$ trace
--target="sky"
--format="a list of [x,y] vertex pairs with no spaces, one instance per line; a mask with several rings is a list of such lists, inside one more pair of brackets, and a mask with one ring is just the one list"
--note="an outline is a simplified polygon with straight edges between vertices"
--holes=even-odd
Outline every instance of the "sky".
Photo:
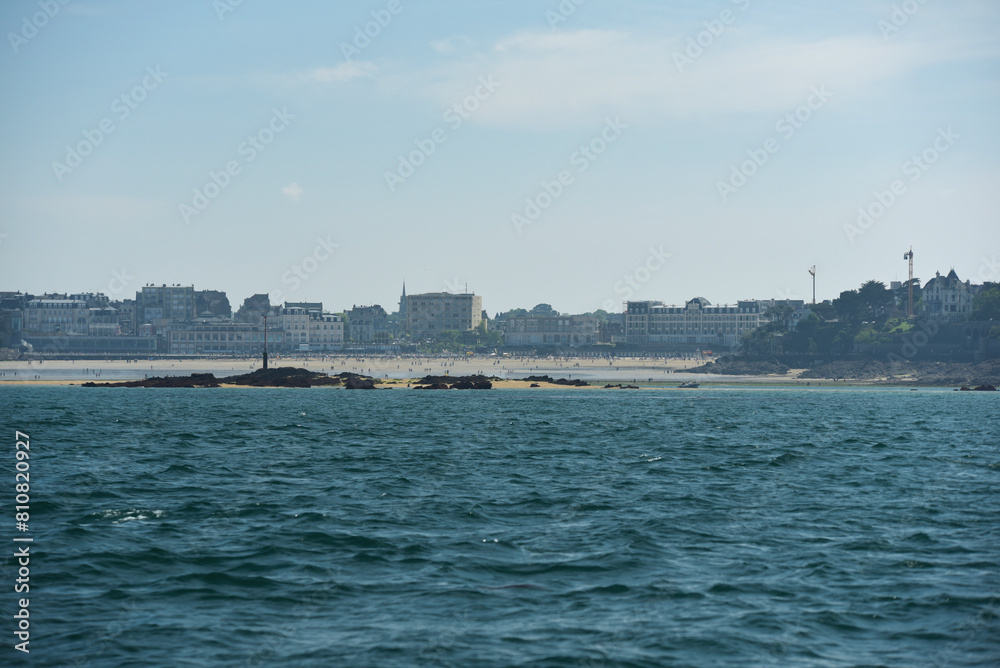
[[1000,280],[1000,4],[992,0],[719,0],[707,2],[632,0],[381,0],[356,2],[237,0],[5,0],[0,6],[0,290],[103,293],[129,299],[145,284],[179,284],[226,291],[235,310],[251,294],[269,292],[273,301],[322,301],[331,312],[376,303],[395,311],[404,279],[408,293],[475,291],[490,314],[546,302],[561,312],[620,311],[628,299],[680,304],[699,295],[718,305],[744,299],[811,298],[810,268],[815,265],[817,299],[829,299],[868,280],[906,280],[905,251],[914,250],[915,275],[923,281],[954,268],[964,281]]

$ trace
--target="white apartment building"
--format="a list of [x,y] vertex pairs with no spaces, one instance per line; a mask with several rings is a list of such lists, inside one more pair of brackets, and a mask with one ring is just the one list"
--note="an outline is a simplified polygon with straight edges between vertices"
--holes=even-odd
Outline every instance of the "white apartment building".
[[90,311],[86,301],[73,299],[34,299],[28,302],[23,314],[23,327],[25,331],[30,333],[89,334],[90,322]]
[[274,320],[284,333],[286,348],[291,351],[314,352],[329,352],[342,350],[344,342],[344,321],[341,316],[322,313],[321,311],[294,306],[286,306]]
[[694,298],[682,306],[669,306],[657,301],[628,301],[625,314],[625,334],[627,343],[642,345],[657,344],[698,344],[733,347],[739,345],[743,334],[757,328],[760,324],[761,307],[758,301],[741,301],[736,305],[713,306],[705,298]]
[[597,344],[598,335],[598,319],[594,316],[573,316],[537,317],[528,316],[507,318],[504,336],[505,344],[512,346],[553,346],[560,345],[573,347]]

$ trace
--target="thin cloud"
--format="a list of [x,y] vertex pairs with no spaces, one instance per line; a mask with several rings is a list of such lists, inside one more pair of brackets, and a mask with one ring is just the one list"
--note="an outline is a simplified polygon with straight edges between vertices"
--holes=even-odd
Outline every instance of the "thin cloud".
[[362,77],[372,77],[378,70],[377,66],[370,62],[364,61],[348,61],[333,67],[319,67],[307,73],[304,77],[305,81],[313,83],[344,83]]
[[431,49],[440,54],[449,56],[464,53],[469,53],[474,49],[475,43],[467,37],[461,36],[457,36],[442,40],[430,42]]
[[305,192],[295,181],[282,189],[283,194],[291,198],[293,202],[298,203],[300,196]]
[[840,98],[880,94],[914,70],[937,61],[962,57],[962,48],[948,50],[947,55],[924,44],[884,41],[878,34],[830,38],[811,41],[760,37],[750,30],[731,30],[720,36],[699,55],[679,69],[678,54],[684,55],[687,35],[667,38],[614,30],[542,31],[519,32],[501,39],[488,50],[454,59],[421,72],[397,72],[400,78],[421,81],[423,93],[443,108],[465,94],[479,76],[492,76],[504,87],[476,112],[473,122],[502,126],[558,127],[577,122],[591,123],[602,114],[616,113],[631,118],[650,116],[689,119],[711,114],[781,111],[802,103],[812,87],[826,85]]

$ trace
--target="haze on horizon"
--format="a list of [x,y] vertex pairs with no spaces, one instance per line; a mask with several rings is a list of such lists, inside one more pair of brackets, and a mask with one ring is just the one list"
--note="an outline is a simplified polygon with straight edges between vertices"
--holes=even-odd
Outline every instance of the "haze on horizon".
[[443,1],[380,0],[352,3],[204,0],[128,2],[116,0],[13,0],[2,4],[0,167],[0,290],[102,292],[126,299],[145,284],[178,283],[226,291],[234,308],[253,293],[269,292],[289,301],[322,301],[331,311],[374,302],[394,311],[404,279],[408,293],[475,290],[489,313],[545,302],[566,313],[619,308],[626,297],[680,303],[699,295],[719,304],[752,298],[810,298],[809,266],[818,266],[817,298],[828,299],[867,280],[905,280],[904,252],[913,246],[919,279],[954,268],[962,279],[999,281],[1000,80],[1000,4],[984,0],[837,1],[727,0],[657,4],[637,0]]

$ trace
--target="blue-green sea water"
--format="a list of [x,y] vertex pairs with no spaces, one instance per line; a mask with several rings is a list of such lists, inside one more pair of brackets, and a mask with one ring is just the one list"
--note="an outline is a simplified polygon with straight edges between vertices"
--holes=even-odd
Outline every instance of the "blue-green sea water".
[[1000,666],[1000,394],[889,390],[473,391],[428,392],[259,389],[152,390],[0,387],[5,542],[13,547],[15,428],[31,436],[31,657],[13,651],[16,565],[8,555],[0,567],[0,603],[4,618],[0,664],[50,666]]

